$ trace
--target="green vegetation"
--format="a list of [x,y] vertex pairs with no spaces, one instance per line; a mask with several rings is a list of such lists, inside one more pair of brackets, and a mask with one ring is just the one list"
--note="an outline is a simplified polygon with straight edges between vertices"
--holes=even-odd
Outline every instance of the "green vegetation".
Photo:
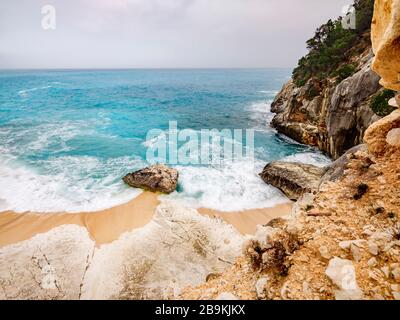
[[374,112],[376,114],[383,117],[388,115],[396,109],[388,104],[389,100],[395,96],[395,92],[391,90],[387,89],[384,89],[384,90],[376,94],[373,98],[371,102],[371,108]]
[[353,50],[363,33],[369,30],[372,20],[374,0],[355,0],[354,6],[356,11],[356,30],[344,29],[340,18],[334,21],[330,20],[328,22],[317,29],[314,37],[307,41],[308,54],[299,60],[298,65],[293,72],[293,80],[297,86],[302,86],[311,78],[315,78],[319,81],[329,77],[338,77],[339,82],[357,72],[357,67],[348,62],[351,57],[360,53]]
[[337,70],[333,72],[333,76],[337,78],[337,81],[338,83],[351,76],[356,72],[357,68],[354,64],[345,64],[337,69]]

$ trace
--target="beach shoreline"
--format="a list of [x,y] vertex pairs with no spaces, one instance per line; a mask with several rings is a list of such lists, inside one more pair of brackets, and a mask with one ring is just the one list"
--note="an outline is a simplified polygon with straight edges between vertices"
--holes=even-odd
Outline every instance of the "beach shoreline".
[[[157,207],[161,202],[158,198],[157,194],[149,192],[144,192],[137,197],[127,203],[103,210],[95,212],[67,213],[34,213],[30,212],[22,213],[18,213],[11,211],[0,212],[0,248],[29,239],[38,234],[44,233],[62,225],[76,225],[85,227],[97,246],[110,243],[120,238],[122,234],[143,227],[151,221]],[[290,214],[292,205],[288,200],[288,203],[280,204],[270,208],[254,209],[232,212],[223,212],[206,208],[197,209],[200,214],[214,218],[219,218],[230,224],[243,235],[248,234],[254,234],[257,225],[267,224],[270,220]]]

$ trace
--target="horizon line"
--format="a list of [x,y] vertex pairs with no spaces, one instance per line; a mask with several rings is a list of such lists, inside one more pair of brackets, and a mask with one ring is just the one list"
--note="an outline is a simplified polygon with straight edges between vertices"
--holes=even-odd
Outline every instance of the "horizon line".
[[73,67],[69,68],[61,67],[40,67],[36,68],[0,68],[0,71],[42,71],[44,70],[55,71],[80,70],[139,70],[214,70],[240,70],[263,69],[293,69],[293,67]]

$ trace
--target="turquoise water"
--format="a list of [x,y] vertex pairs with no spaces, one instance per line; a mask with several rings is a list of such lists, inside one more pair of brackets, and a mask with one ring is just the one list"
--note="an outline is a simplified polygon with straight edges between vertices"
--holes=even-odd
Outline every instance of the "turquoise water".
[[178,166],[180,177],[179,190],[167,198],[180,199],[194,206],[203,206],[223,210],[236,210],[271,206],[286,200],[280,192],[260,181],[257,174],[267,162],[280,159],[293,159],[322,165],[328,161],[325,157],[310,148],[293,142],[277,134],[268,124],[271,118],[268,105],[282,85],[290,77],[290,69],[254,69],[248,70],[153,70],[75,71],[0,71],[0,210],[35,211],[80,211],[101,209],[125,202],[136,196],[140,191],[126,187],[121,181],[121,177],[128,172],[146,166],[146,133],[153,128],[167,129],[170,120],[178,121],[178,129],[255,129],[255,169],[244,159],[225,164],[209,166]]

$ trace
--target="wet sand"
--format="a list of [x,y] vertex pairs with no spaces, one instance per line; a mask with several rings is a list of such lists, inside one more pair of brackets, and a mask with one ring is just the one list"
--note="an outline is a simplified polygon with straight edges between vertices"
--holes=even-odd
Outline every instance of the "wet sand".
[[44,214],[36,213],[17,213],[9,211],[0,213],[0,247],[28,239],[39,233],[43,233],[61,225],[68,224],[74,224],[86,227],[92,239],[99,245],[111,242],[119,238],[121,234],[143,226],[150,222],[153,216],[155,209],[159,203],[157,195],[149,192],[144,192],[136,198],[125,204],[108,209],[96,212],[74,213],[48,213]]
[[[48,213],[44,214],[27,212],[28,213],[17,213],[10,211],[0,213],[0,247],[26,240],[40,233],[44,233],[56,227],[66,224],[74,224],[86,227],[92,239],[99,245],[111,242],[118,239],[122,234],[143,226],[150,222],[159,203],[157,194],[148,192],[144,192],[128,203],[111,208],[96,212],[72,213]],[[288,203],[271,208],[248,210],[237,212],[221,212],[214,210],[202,208],[197,210],[202,214],[212,217],[220,217],[228,223],[232,224],[237,230],[243,234],[254,234],[257,225],[267,223],[272,219],[286,215],[291,212],[292,204]]]
[[255,233],[257,225],[262,225],[266,224],[272,220],[272,219],[284,216],[290,214],[292,209],[293,205],[292,203],[287,203],[285,204],[281,204],[271,208],[256,209],[234,212],[221,212],[214,210],[210,209],[202,208],[198,210],[201,214],[207,215],[213,217],[220,217],[228,223],[233,225],[240,233],[244,235],[248,234],[251,235]]

